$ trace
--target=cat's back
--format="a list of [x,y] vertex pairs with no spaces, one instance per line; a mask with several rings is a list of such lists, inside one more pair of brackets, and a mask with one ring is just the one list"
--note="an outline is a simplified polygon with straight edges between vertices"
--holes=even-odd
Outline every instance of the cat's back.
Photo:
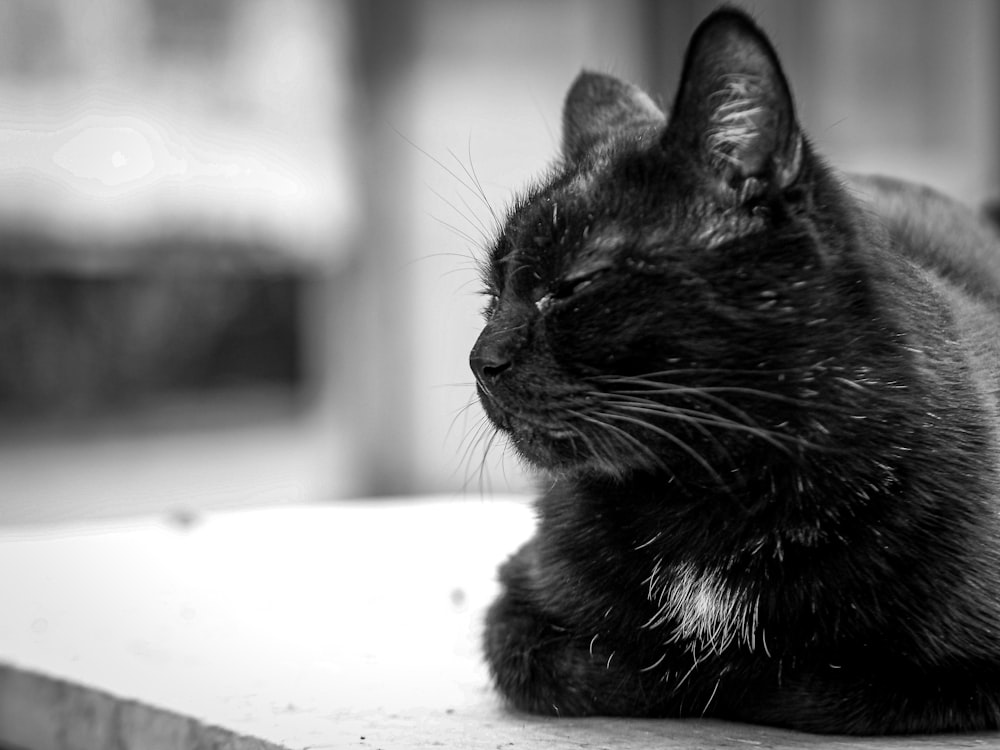
[[848,177],[848,184],[852,192],[871,208],[896,240],[899,249],[920,265],[933,271],[963,290],[1000,310],[1000,228],[958,201],[926,186],[883,176],[853,175]]
[[948,331],[921,324],[930,319],[921,310],[924,304],[905,288],[882,290],[896,299],[895,305],[909,320],[913,337],[925,340],[939,350],[956,345],[965,353],[966,365],[978,387],[984,405],[992,408],[996,423],[1000,428],[1000,228],[985,215],[979,215],[963,204],[928,187],[882,176],[849,176],[848,183],[851,191],[867,205],[892,238],[892,248],[920,268],[939,298],[947,304],[952,325]]

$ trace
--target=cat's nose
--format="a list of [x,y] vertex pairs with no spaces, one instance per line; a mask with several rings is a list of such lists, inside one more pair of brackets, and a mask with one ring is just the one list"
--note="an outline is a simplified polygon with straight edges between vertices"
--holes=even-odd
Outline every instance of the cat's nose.
[[503,373],[510,369],[512,364],[511,359],[502,343],[494,338],[488,338],[481,335],[472,350],[469,357],[470,366],[479,384],[488,385],[495,383]]

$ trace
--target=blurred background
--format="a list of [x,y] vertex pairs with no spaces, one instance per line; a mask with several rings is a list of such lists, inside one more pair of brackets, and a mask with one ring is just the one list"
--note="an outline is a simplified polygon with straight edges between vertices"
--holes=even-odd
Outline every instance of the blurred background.
[[[562,97],[581,66],[608,71],[639,83],[669,104],[689,34],[716,2],[632,0],[514,0],[490,3],[448,0],[0,0],[0,523],[21,524],[164,513],[183,521],[211,509],[434,493],[471,497],[530,488],[530,480],[497,442],[489,452],[466,361],[480,324],[476,262],[511,197],[556,157]],[[783,58],[805,127],[821,150],[842,168],[910,176],[977,203],[1000,187],[1000,5],[993,0],[761,0],[745,4],[770,32]]]

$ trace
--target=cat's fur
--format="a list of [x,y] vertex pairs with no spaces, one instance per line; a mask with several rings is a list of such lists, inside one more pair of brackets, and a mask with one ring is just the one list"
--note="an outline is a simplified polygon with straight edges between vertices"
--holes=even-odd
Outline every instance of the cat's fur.
[[636,87],[596,73],[581,73],[565,102],[562,160],[513,207],[486,264],[487,322],[470,356],[485,412],[521,455],[551,480],[538,503],[538,533],[501,568],[502,593],[488,614],[484,649],[495,684],[512,707],[558,715],[714,716],[827,732],[880,733],[997,728],[1000,722],[1000,256],[996,234],[967,209],[930,190],[883,178],[843,178],[825,165],[801,133],[779,61],[763,33],[741,12],[722,8],[696,30],[669,118]]

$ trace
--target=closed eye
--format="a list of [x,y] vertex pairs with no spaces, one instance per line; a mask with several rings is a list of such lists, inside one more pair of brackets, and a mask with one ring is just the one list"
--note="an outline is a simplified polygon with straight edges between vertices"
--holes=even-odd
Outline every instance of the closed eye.
[[557,299],[564,299],[575,295],[594,283],[597,273],[581,276],[574,276],[559,281],[556,285],[552,292],[553,297]]
[[602,271],[592,271],[585,274],[573,274],[557,281],[548,293],[538,299],[535,304],[539,311],[543,311],[554,302],[570,299],[592,285]]

